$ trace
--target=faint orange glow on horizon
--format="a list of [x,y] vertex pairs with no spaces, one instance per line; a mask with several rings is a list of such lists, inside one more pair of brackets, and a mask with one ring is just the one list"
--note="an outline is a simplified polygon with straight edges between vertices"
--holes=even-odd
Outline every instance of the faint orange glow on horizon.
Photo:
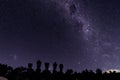
[[110,69],[104,72],[110,73],[114,73],[112,72],[119,73],[120,73],[120,70],[116,69]]

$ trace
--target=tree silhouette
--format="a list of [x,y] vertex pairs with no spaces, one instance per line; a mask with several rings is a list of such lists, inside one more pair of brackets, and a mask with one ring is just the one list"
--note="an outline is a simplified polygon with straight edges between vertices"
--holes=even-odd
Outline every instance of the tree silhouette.
[[[112,71],[109,73],[105,72],[104,74],[101,69],[96,69],[96,72],[91,71],[93,70],[88,70],[88,69],[81,71],[83,72],[78,72],[78,73],[73,71],[72,69],[68,69],[64,74],[63,69],[64,68],[63,64],[59,64],[59,71],[57,71],[57,64],[55,61],[52,66],[53,66],[53,68],[51,72],[49,69],[49,63],[45,62],[47,63],[44,63],[44,69],[42,72],[41,67],[42,62],[39,59],[36,63],[36,69],[34,72],[33,65],[32,63],[28,63],[28,67],[27,68],[25,67],[18,67],[14,69],[10,66],[4,64],[0,64],[0,80],[4,78],[2,77],[6,77],[9,80],[120,80],[120,73],[115,72],[117,71]],[[3,79],[5,80],[5,78]]]

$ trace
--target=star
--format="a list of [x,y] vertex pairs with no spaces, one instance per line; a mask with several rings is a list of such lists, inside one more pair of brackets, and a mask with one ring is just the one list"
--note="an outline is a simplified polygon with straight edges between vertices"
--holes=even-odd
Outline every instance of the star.
[[82,63],[80,62],[76,63],[79,65]]

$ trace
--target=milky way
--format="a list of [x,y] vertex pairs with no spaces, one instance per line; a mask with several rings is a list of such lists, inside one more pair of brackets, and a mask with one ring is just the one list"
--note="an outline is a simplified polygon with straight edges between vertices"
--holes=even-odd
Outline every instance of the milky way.
[[30,62],[34,63],[38,59],[42,60],[44,62],[48,62],[52,63],[55,61],[58,63],[62,63],[65,65],[65,69],[67,68],[71,68],[77,71],[78,71],[88,68],[86,69],[91,69],[95,70],[96,68],[100,68],[104,70],[107,69],[120,69],[119,61],[120,46],[119,42],[120,40],[119,33],[120,35],[120,30],[119,26],[120,16],[119,17],[120,10],[119,1],[109,0],[109,2],[102,0],[67,0],[27,0],[26,1],[22,0],[1,0],[0,3],[0,11],[1,9],[0,16],[0,55],[1,53],[0,61],[1,63],[5,63],[15,67],[21,65],[26,66],[28,62]]
[[[104,24],[101,22],[95,22],[98,21],[94,18],[96,17],[92,17],[90,16],[94,16],[89,13],[91,13],[90,8],[89,1],[85,0],[86,1],[78,0],[80,1],[74,0],[65,0],[67,1],[62,1],[58,3],[65,9],[65,18],[67,14],[67,20],[72,24],[79,24],[75,26],[74,25],[74,29],[77,29],[77,32],[80,34],[82,34],[82,36],[77,35],[76,37],[82,38],[84,43],[84,47],[83,51],[80,51],[86,55],[87,55],[87,57],[84,57],[88,63],[84,63],[89,65],[87,66],[91,66],[91,65],[97,68],[97,67],[101,67],[102,69],[115,68],[119,68],[119,50],[119,44],[116,43],[118,42],[115,42],[111,35],[108,35],[112,33],[108,32],[105,32],[98,27],[102,27],[98,25]],[[111,12],[113,11],[108,9],[104,9],[107,11],[111,11]],[[107,16],[103,14],[103,16],[104,16],[106,17]],[[101,4],[96,4],[99,5],[103,5]],[[106,5],[105,7],[109,5],[104,4]],[[108,30],[111,28],[107,28]],[[77,64],[80,64],[81,60],[80,62]],[[94,14],[96,12],[95,10]],[[95,16],[97,16],[97,15],[93,15]],[[109,25],[105,25],[108,26],[110,26]],[[86,58],[87,58],[89,59],[87,60]],[[110,9],[112,8],[111,6]],[[110,4],[112,4],[111,2]],[[111,19],[110,21],[112,21]],[[106,24],[106,20],[105,23]],[[77,28],[75,27],[77,26]],[[93,9],[93,6],[92,7]],[[112,25],[113,27],[113,24]],[[99,26],[96,26],[97,25]]]

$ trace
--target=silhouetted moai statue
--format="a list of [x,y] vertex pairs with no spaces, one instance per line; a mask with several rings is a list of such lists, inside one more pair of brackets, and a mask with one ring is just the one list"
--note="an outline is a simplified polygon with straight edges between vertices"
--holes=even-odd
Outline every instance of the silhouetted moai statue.
[[35,80],[41,80],[41,61],[39,59],[36,63],[37,68],[36,71]]
[[49,63],[45,63],[45,69],[42,73],[42,79],[45,80],[50,80],[51,78],[51,72],[49,70]]
[[53,64],[53,71],[52,76],[52,80],[58,80],[58,76],[57,72],[56,68],[57,70],[57,63],[55,61]]
[[48,71],[49,69],[49,63],[45,63],[45,71]]
[[41,61],[39,60],[36,62],[37,66],[36,72],[39,73],[41,72]]
[[57,73],[57,69],[56,71],[57,67],[57,63],[55,61],[53,64],[53,73]]
[[63,66],[64,68],[63,64],[60,64],[59,66],[58,79],[59,80],[65,80],[65,77],[63,73]]
[[27,71],[29,80],[34,80],[34,70],[32,69],[33,65],[32,63],[28,63],[28,67]]
[[60,64],[59,67],[61,73],[63,73],[63,66],[64,68],[63,64]]

